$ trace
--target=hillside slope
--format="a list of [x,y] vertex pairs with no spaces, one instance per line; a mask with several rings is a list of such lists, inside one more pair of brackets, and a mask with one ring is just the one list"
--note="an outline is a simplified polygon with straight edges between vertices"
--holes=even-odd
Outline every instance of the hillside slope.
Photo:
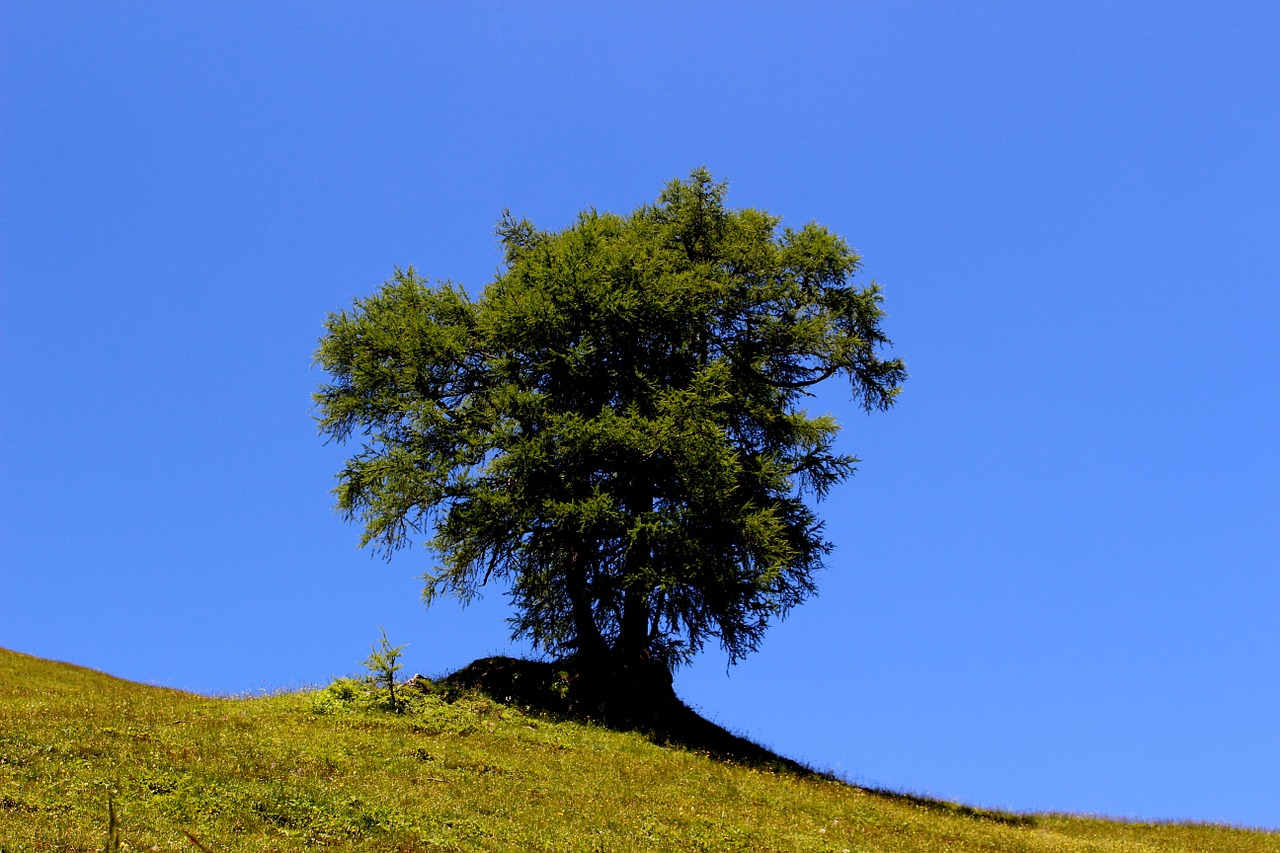
[[595,851],[664,850],[891,851],[1280,851],[1280,835],[1201,825],[1140,825],[1070,817],[1004,815],[858,789],[817,775],[735,765],[683,748],[658,746],[641,736],[523,712],[471,691],[413,695],[403,715],[373,708],[355,685],[340,682],[323,691],[254,698],[211,698],[126,682],[91,670],[0,650],[0,851],[100,851],[108,846],[110,801],[122,850],[196,850],[186,832],[214,851],[282,851],[308,849],[402,851],[499,850]]

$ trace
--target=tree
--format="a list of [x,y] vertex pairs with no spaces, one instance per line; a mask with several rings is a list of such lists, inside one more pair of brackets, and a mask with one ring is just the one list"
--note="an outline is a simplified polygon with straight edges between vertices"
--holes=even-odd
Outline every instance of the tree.
[[381,628],[380,646],[371,646],[371,655],[362,662],[368,671],[370,681],[374,686],[385,685],[388,691],[388,706],[391,710],[399,712],[402,708],[402,703],[395,695],[395,676],[402,669],[402,665],[398,662],[403,650],[407,645],[391,646],[384,628]]
[[764,211],[725,208],[726,185],[699,169],[687,180],[670,182],[655,202],[625,216],[587,210],[560,232],[547,232],[505,213],[497,229],[505,255],[505,266],[477,299],[452,283],[427,284],[412,268],[397,271],[378,293],[329,318],[315,359],[333,378],[316,393],[319,430],[332,441],[364,440],[338,476],[337,504],[346,518],[364,524],[363,543],[390,554],[426,535],[439,565],[424,577],[426,603],[448,593],[468,602],[487,582],[506,581],[514,604],[513,631],[544,651],[616,678],[640,680],[640,672],[669,673],[714,638],[734,661],[756,649],[768,624],[815,592],[814,576],[831,547],[811,504],[851,473],[857,460],[832,449],[839,428],[831,416],[811,416],[802,406],[815,384],[839,375],[850,382],[854,400],[868,411],[890,407],[906,375],[901,359],[886,357],[879,286],[851,284],[860,258],[840,237],[813,223],[794,231]]

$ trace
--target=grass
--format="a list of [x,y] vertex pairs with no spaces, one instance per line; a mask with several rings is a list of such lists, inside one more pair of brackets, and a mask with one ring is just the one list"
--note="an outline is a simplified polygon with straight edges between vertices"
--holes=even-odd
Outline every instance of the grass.
[[310,849],[389,851],[541,850],[554,851],[728,850],[827,851],[1280,851],[1280,834],[1194,824],[1137,824],[1059,815],[1013,815],[859,788],[782,763],[718,758],[688,746],[661,745],[639,733],[613,730],[521,709],[454,682],[427,690],[400,690],[402,713],[391,713],[358,682],[341,680],[323,690],[252,698],[212,698],[131,683],[86,669],[0,650],[0,852],[128,850],[284,851]]

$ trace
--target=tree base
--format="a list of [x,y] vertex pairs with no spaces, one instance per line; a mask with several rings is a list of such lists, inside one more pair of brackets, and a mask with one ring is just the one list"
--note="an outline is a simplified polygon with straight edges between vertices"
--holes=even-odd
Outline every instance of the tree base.
[[647,662],[585,661],[575,657],[553,662],[540,662],[498,656],[478,660],[443,679],[446,685],[480,690],[498,701],[571,718],[596,721],[610,726],[643,729],[659,724],[681,710],[687,710],[674,693],[671,673],[663,666]]
[[671,673],[660,665],[641,663],[585,666],[573,658],[548,663],[503,657],[479,659],[441,680],[446,687],[478,690],[499,702],[565,718],[594,723],[617,729],[640,732],[656,743],[690,749],[724,760],[808,776],[821,775],[799,763],[783,757],[704,718],[679,700],[673,689]]

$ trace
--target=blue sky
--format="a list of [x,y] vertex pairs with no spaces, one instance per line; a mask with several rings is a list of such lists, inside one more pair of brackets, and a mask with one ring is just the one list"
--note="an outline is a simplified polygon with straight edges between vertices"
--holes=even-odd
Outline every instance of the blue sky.
[[841,445],[864,463],[821,507],[836,548],[818,596],[772,630],[760,652],[732,670],[714,653],[677,674],[678,692],[706,714],[779,750],[857,781],[991,806],[1280,827],[1280,469],[1276,457],[1280,307],[1280,13],[1273,4],[1152,2],[760,3],[46,3],[15,0],[0,11],[0,646],[197,692],[240,693],[313,684],[356,670],[381,626],[406,649],[408,670],[439,674],[485,654],[527,652],[508,641],[499,591],[468,609],[420,606],[418,576],[429,564],[420,548],[386,563],[356,549],[358,531],[333,514],[329,492],[343,452],[318,441],[309,396],[322,377],[310,361],[326,315],[375,290],[397,264],[480,289],[500,264],[492,228],[504,207],[553,229],[587,206],[627,212],[700,164],[730,181],[730,205],[766,208],[794,226],[814,219],[847,237],[886,292],[887,326],[912,375],[894,411],[866,417],[833,386],[813,401],[845,424]]

